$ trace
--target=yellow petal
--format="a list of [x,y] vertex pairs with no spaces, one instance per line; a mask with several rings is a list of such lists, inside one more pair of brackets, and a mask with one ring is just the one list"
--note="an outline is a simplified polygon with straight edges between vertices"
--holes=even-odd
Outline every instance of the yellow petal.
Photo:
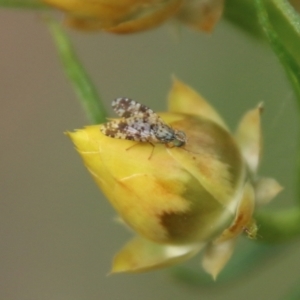
[[42,0],[46,3],[66,12],[66,23],[71,27],[83,30],[104,30],[117,33],[130,33],[148,29],[159,25],[178,11],[183,0],[168,0],[164,1],[158,0]]
[[173,80],[173,85],[169,94],[168,101],[168,107],[170,112],[181,113],[196,115],[209,119],[222,127],[227,130],[228,129],[225,123],[215,109],[200,95],[197,92],[187,85],[175,78]]
[[255,174],[258,168],[262,147],[262,136],[261,131],[260,116],[262,112],[263,108],[262,104],[259,104],[258,107],[252,110],[245,114],[241,121],[236,133],[236,138],[245,159],[248,164],[250,171]]
[[234,249],[235,241],[236,240],[230,240],[217,244],[211,244],[206,248],[202,262],[202,265],[205,271],[210,274],[213,278],[215,280],[220,272],[224,267],[228,261],[231,257]]
[[214,241],[214,245],[236,237],[244,231],[251,230],[247,229],[250,222],[251,222],[255,206],[255,200],[254,191],[252,186],[248,181],[244,187],[243,194],[240,202],[238,206],[236,211],[236,215],[234,220],[230,227],[225,230],[224,231],[221,236]]
[[[255,239],[258,227],[252,217],[256,198],[267,201],[281,189],[277,182],[267,179],[256,180],[256,176],[247,175],[247,162],[252,172],[256,172],[261,147],[260,118],[261,106],[245,115],[237,132],[237,140],[231,135],[222,119],[214,109],[192,89],[176,79],[169,97],[170,113],[158,113],[160,120],[151,110],[147,110],[131,101],[132,108],[146,113],[127,118],[109,120],[113,123],[87,127],[68,134],[74,143],[87,168],[100,188],[117,211],[124,222],[140,236],[129,243],[116,255],[112,272],[139,272],[167,266],[183,261],[198,252],[203,244],[209,244],[202,265],[215,278],[232,254],[234,241],[240,233],[245,232],[249,238]],[[172,139],[180,136],[182,143],[172,143]],[[129,116],[131,110],[124,110]],[[245,182],[249,176],[252,181]],[[153,141],[153,145],[145,141]]]
[[269,203],[275,196],[283,190],[283,187],[275,180],[276,179],[263,177],[257,180],[254,185],[255,190],[256,204],[261,205],[265,205]]
[[115,257],[113,261],[112,273],[127,272],[141,272],[166,267],[180,263],[188,259],[198,253],[202,246],[200,245],[174,246],[156,244],[144,239],[137,237],[130,241]]
[[[110,138],[102,134],[99,126],[90,126],[69,134],[88,169],[96,182],[127,224],[142,236],[159,243],[174,243],[178,244],[196,242],[210,239],[220,234],[231,222],[235,213],[226,207],[236,200],[233,196],[239,188],[240,183],[243,179],[243,164],[234,141],[225,130],[211,122],[194,117],[168,113],[160,115],[166,122],[177,128],[186,132],[189,138],[187,149],[175,147],[167,148],[163,145],[155,145],[154,150],[150,144]],[[154,151],[153,156],[149,160],[150,151]],[[128,150],[133,144],[135,146]]]
[[[96,27],[90,29],[97,29],[96,24],[98,24],[98,29],[110,27],[117,24],[129,15],[135,11],[136,7],[143,3],[136,4],[140,1],[132,0],[110,0],[109,2],[105,0],[43,0],[44,2],[57,8],[67,13],[68,22],[72,25],[79,27],[79,23],[84,25],[87,21],[86,28],[81,28],[89,30],[88,25]],[[95,21],[95,25],[91,25],[94,23]]]
[[178,15],[178,19],[195,29],[204,31],[211,32],[221,17],[223,12],[224,0],[191,0],[185,2]]
[[138,15],[131,19],[120,23],[116,26],[104,29],[106,31],[121,34],[132,33],[141,31],[153,28],[160,25],[165,21],[176,13],[179,9],[183,1],[184,0],[173,0],[166,3],[164,2],[157,6],[149,10],[146,14],[143,12],[139,15]]

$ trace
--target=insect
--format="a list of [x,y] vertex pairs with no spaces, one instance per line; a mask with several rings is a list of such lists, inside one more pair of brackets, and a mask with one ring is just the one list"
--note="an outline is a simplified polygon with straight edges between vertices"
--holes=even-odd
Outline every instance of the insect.
[[154,148],[153,144],[158,143],[164,144],[169,147],[180,147],[186,144],[187,139],[184,132],[174,129],[169,126],[152,110],[146,106],[128,98],[118,98],[112,101],[112,108],[122,119],[113,120],[104,124],[100,127],[100,131],[107,136],[114,138],[130,140],[140,142],[149,142]]
[[255,239],[253,240],[258,239],[256,238],[260,236],[257,234],[258,230],[259,229],[257,224],[255,220],[253,219],[247,224],[248,225],[243,227],[243,230],[247,235],[249,239]]

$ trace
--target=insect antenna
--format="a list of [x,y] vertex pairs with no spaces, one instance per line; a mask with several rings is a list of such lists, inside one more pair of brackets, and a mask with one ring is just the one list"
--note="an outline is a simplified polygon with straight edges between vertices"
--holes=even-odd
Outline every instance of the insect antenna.
[[200,154],[202,153],[192,151],[187,149],[183,147],[179,148],[183,150],[185,150],[187,152],[194,154]]

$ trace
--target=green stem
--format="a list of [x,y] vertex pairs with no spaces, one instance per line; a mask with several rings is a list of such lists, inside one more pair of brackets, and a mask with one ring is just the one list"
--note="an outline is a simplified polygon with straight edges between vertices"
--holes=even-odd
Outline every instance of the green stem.
[[[293,207],[295,208],[272,212],[258,212],[256,218],[260,227],[259,230],[259,235],[263,238],[260,240],[267,242],[281,242],[289,240],[300,235],[300,206]],[[257,11],[258,19],[270,45],[285,69],[287,76],[295,92],[295,93],[299,107],[300,107],[300,67],[296,59],[287,49],[278,36],[271,23],[265,6],[262,0],[255,0]],[[293,20],[289,20],[289,24],[295,24],[296,20],[295,14],[291,13],[292,9],[288,3],[284,0],[273,0],[273,3],[280,7],[281,10],[290,11],[284,15],[288,18],[293,18]],[[294,30],[298,35],[300,32],[300,28],[298,23]],[[298,22],[300,20],[298,15]]]
[[224,3],[224,17],[230,22],[235,25],[240,29],[242,29],[253,36],[260,37],[262,36],[262,32],[261,28],[258,23],[257,19],[257,15],[255,7],[253,4],[253,0],[226,0]]
[[[268,40],[270,45],[275,53],[282,64],[291,83],[296,95],[298,100],[298,104],[300,104],[300,68],[295,58],[293,57],[282,43],[270,22],[268,14],[262,0],[255,0],[257,8],[257,12],[259,21],[264,32]],[[285,8],[286,10],[286,6],[290,6],[284,0],[280,0],[282,6],[284,2]],[[293,23],[295,23],[295,17],[293,14]],[[277,5],[278,1],[274,0]],[[291,13],[289,14],[287,13],[286,15],[291,15]],[[292,10],[292,8],[289,9]]]
[[258,237],[258,241],[274,243],[286,242],[300,235],[300,210],[299,207],[297,207],[284,210],[269,212],[265,211],[258,212],[255,217],[256,220],[259,225]]
[[95,124],[105,122],[106,118],[105,108],[98,94],[96,89],[93,84],[80,62],[67,36],[56,22],[52,20],[47,20],[51,32],[57,47],[59,55],[63,65],[65,71],[70,80],[73,85],[82,106],[91,122]]
[[299,282],[299,278],[295,279],[293,279],[294,285],[292,289],[285,295],[280,299],[284,300],[299,300],[300,298],[300,291]]

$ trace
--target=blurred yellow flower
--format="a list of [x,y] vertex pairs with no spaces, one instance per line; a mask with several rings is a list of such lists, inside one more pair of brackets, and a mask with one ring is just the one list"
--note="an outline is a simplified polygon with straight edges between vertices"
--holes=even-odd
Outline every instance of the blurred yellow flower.
[[168,266],[184,261],[205,248],[203,266],[215,279],[232,254],[236,237],[243,232],[247,232],[250,238],[255,238],[256,226],[252,216],[256,202],[267,202],[282,189],[275,180],[267,178],[259,179],[256,175],[261,148],[260,115],[262,108],[260,106],[248,112],[243,118],[235,136],[231,134],[219,114],[199,95],[191,88],[176,79],[169,95],[169,112],[159,114],[168,125],[185,133],[188,141],[184,146],[169,148],[162,144],[155,144],[154,154],[148,159],[153,147],[148,143],[139,143],[132,141],[112,138],[100,133],[100,125],[87,127],[68,134],[74,143],[86,166],[98,185],[115,208],[124,222],[137,233],[137,237],[131,241],[115,256],[112,272],[139,272]]
[[41,0],[46,3],[59,9],[66,13],[66,22],[71,27],[83,30],[102,30],[117,33],[131,33],[146,30],[158,26],[167,20],[172,17],[176,18],[194,28],[206,31],[211,31],[222,14],[224,0]]

